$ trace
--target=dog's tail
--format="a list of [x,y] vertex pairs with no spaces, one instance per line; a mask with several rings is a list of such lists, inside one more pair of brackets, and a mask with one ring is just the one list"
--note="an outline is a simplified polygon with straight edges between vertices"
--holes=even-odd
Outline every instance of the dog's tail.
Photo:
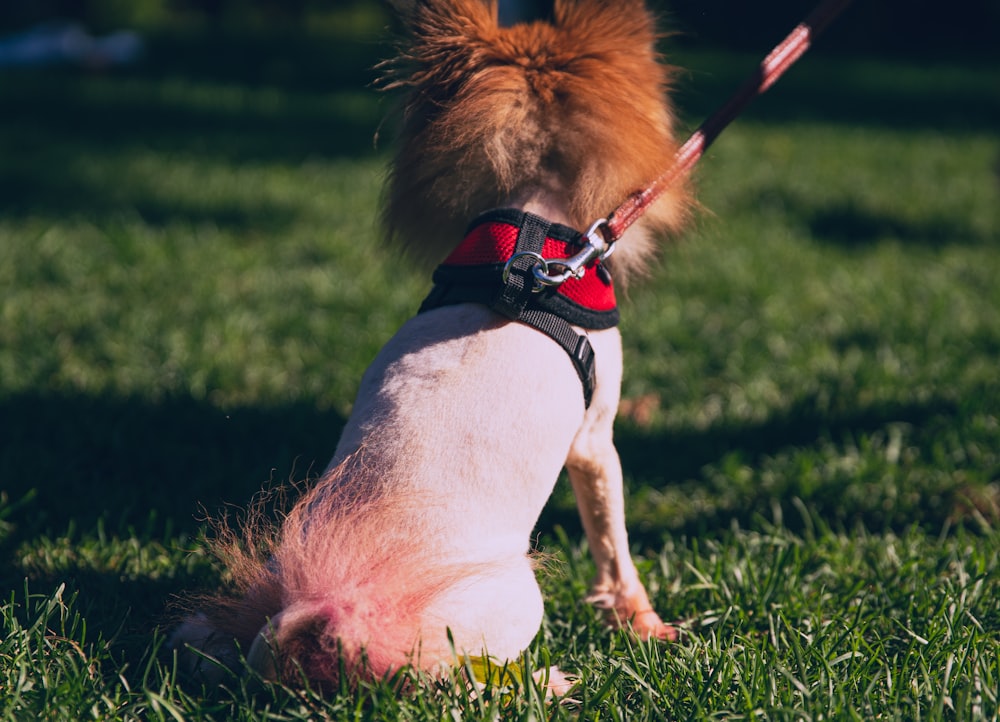
[[[434,557],[434,546],[408,513],[400,513],[399,494],[385,495],[379,491],[384,480],[376,480],[355,460],[349,460],[328,473],[297,502],[278,527],[265,521],[261,510],[252,511],[237,529],[221,526],[213,549],[231,574],[236,593],[200,599],[201,611],[186,621],[175,636],[175,647],[185,642],[230,667],[239,665],[233,639],[246,654],[247,662],[263,676],[294,684],[306,680],[321,687],[337,686],[345,676],[348,682],[382,677],[408,664],[427,668],[451,657],[445,633],[421,640],[421,629],[428,623],[427,610],[435,598],[467,576],[468,572]],[[203,677],[213,676],[199,656]]]

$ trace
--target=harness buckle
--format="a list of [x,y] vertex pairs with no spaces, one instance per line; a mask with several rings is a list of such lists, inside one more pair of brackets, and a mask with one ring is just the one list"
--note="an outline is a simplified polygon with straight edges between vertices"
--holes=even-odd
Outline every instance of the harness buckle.
[[[540,290],[544,286],[558,286],[570,278],[582,279],[585,274],[587,265],[596,260],[602,261],[611,255],[615,247],[613,242],[607,242],[603,229],[607,227],[607,219],[601,218],[594,222],[582,236],[587,240],[582,250],[573,256],[565,259],[538,259],[542,262],[535,265],[532,272],[536,282],[536,290]],[[563,270],[551,273],[549,269],[560,266]]]
[[[504,265],[502,273],[502,280],[504,284],[507,284],[510,274],[512,266],[516,260],[522,257],[534,258],[536,262],[532,269],[532,273],[537,277],[540,268],[542,273],[548,274],[549,261],[543,257],[538,253],[530,251],[522,251],[513,254]],[[541,290],[536,288],[535,290]]]

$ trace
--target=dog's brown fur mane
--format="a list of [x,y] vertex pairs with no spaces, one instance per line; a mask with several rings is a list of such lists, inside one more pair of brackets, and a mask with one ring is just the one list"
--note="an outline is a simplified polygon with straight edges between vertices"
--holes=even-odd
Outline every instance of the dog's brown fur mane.
[[[440,261],[460,240],[465,227],[478,213],[503,205],[540,201],[561,207],[572,226],[582,230],[665,170],[674,154],[673,119],[665,98],[673,70],[657,60],[655,22],[639,0],[554,0],[553,23],[537,22],[498,27],[495,0],[396,0],[412,32],[395,59],[382,65],[385,87],[409,90],[403,109],[399,148],[389,176],[382,214],[388,237],[431,264]],[[614,254],[616,279],[641,269],[654,246],[650,233],[676,230],[682,224],[689,202],[686,190],[677,187],[651,208]]]

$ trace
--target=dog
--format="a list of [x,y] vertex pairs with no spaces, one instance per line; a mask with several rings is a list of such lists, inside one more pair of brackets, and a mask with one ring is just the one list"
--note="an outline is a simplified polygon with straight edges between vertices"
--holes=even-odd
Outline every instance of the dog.
[[[620,283],[649,266],[660,235],[679,232],[693,203],[683,183],[664,194],[616,244],[613,257],[590,257],[582,271],[556,284],[567,259],[589,243],[582,230],[668,166],[675,152],[674,118],[666,97],[674,71],[659,61],[655,21],[640,0],[554,0],[546,18],[500,25],[496,0],[394,0],[407,35],[396,58],[382,65],[385,88],[405,91],[397,152],[387,179],[383,216],[387,236],[414,257],[436,266],[435,287],[421,308],[381,350],[363,377],[357,399],[329,466],[270,535],[257,524],[221,535],[218,550],[233,576],[235,592],[209,599],[179,626],[172,643],[198,663],[211,656],[226,666],[238,666],[237,647],[247,651],[247,662],[264,676],[336,687],[343,679],[380,678],[408,665],[438,675],[469,657],[517,661],[541,627],[543,603],[529,546],[532,530],[563,468],[567,468],[597,572],[588,598],[613,626],[627,627],[641,639],[675,640],[678,632],[655,612],[628,551],[621,464],[612,439],[623,365],[612,277]],[[553,690],[565,690],[568,680],[555,668],[542,671]]]

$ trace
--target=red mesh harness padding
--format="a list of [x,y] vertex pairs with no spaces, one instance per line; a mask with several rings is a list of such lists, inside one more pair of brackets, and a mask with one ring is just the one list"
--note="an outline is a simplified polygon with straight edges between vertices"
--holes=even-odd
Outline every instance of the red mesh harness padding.
[[[520,220],[513,222],[504,218],[506,211],[495,211],[479,218],[469,230],[463,241],[444,261],[443,266],[490,266],[498,264],[502,267],[514,254],[520,230]],[[606,328],[616,325],[618,321],[614,288],[608,271],[597,261],[598,271],[593,268],[582,279],[570,278],[557,287],[555,293],[577,306],[580,312],[597,313],[599,317],[579,321],[567,319],[576,324],[591,329]],[[551,225],[539,255],[547,259],[569,258],[582,248],[580,233],[565,226]],[[547,299],[542,297],[543,306]]]

